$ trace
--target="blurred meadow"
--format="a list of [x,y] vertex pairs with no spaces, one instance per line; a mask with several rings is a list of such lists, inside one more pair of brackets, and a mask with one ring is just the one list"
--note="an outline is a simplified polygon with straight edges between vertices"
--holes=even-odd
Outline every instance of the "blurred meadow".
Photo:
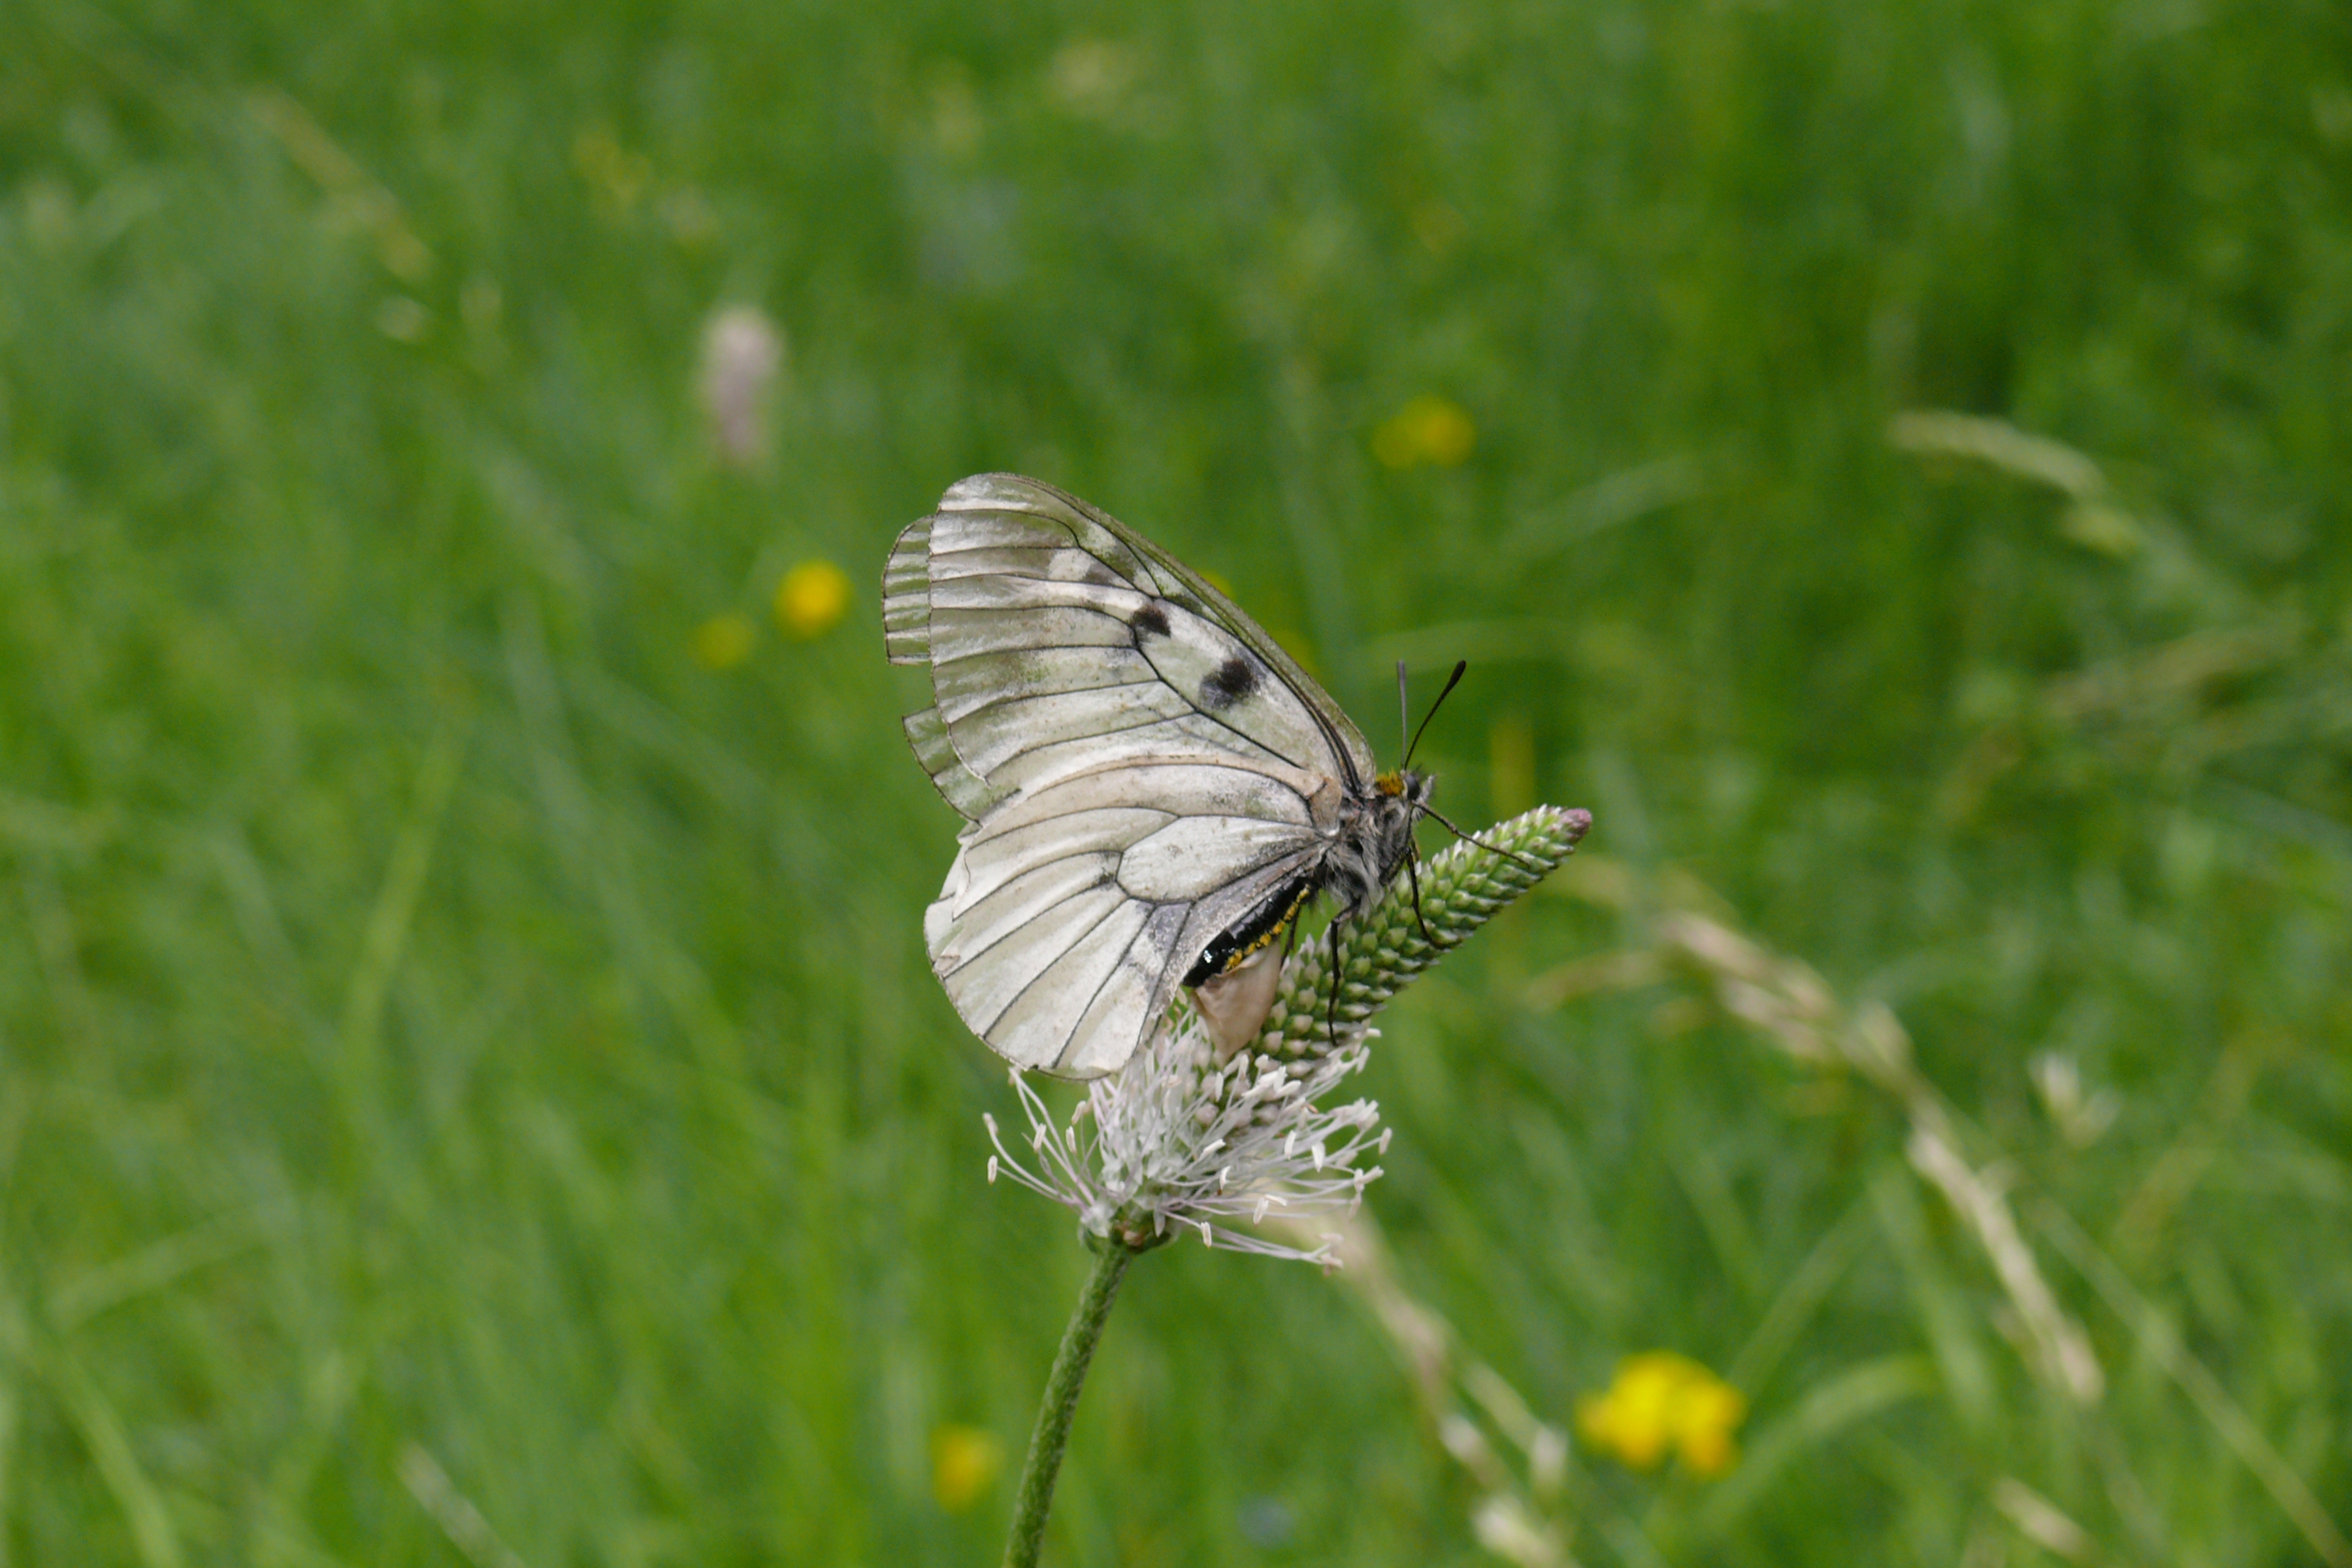
[[1397,1135],[1339,1275],[1180,1246],[1133,1269],[1080,1412],[1046,1552],[1057,1564],[2352,1563],[2352,19],[2312,0],[2052,0],[1256,5],[382,5],[21,0],[0,10],[0,1564],[856,1564],[994,1562],[1038,1389],[1087,1262],[1066,1213],[984,1179],[982,1114],[1013,1095],[928,973],[919,927],[954,833],[897,729],[920,688],[883,662],[874,584],[891,535],[966,472],[1011,468],[1068,486],[1228,583],[1391,751],[1392,667],[1472,668],[1423,745],[1445,808],[1473,825],[1548,800],[1595,812],[1586,852],[1390,1012],[1365,1080]]

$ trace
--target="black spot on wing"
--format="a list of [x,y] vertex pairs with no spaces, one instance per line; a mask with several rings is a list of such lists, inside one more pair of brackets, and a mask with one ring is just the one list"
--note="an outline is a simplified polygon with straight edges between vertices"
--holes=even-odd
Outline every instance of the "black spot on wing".
[[1202,680],[1199,696],[1202,708],[1212,713],[1223,711],[1245,699],[1257,689],[1259,679],[1254,667],[1239,654],[1227,659]]
[[1171,636],[1171,622],[1158,603],[1149,603],[1132,618],[1131,625],[1139,634],[1148,634],[1164,637]]

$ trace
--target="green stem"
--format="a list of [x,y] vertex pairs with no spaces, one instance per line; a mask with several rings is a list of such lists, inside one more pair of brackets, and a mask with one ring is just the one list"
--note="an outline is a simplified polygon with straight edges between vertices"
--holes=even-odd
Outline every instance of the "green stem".
[[1083,1383],[1119,1283],[1135,1252],[1114,1239],[1102,1243],[1099,1259],[1084,1289],[1054,1362],[1024,1465],[1012,1531],[1004,1559],[1005,1568],[1033,1568],[1037,1562],[1052,1495]]

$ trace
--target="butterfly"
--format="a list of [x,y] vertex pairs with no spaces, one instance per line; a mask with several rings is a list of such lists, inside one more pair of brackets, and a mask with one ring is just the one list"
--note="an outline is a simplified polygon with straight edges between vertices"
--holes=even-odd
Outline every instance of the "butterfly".
[[1433,780],[1405,766],[1382,773],[1358,726],[1260,626],[1205,579],[1117,520],[1055,487],[1011,474],[965,478],[898,538],[885,567],[883,613],[889,659],[929,668],[933,704],[906,717],[904,731],[936,787],[966,820],[953,863],[923,926],[933,968],[967,1026],[1016,1066],[1079,1079],[1118,1070],[1149,1038],[1184,986],[1223,1057],[1255,1036],[1273,1004],[1282,966],[1275,945],[1318,892],[1339,904],[1332,930],[1365,911],[1416,856],[1412,829],[1429,807]]

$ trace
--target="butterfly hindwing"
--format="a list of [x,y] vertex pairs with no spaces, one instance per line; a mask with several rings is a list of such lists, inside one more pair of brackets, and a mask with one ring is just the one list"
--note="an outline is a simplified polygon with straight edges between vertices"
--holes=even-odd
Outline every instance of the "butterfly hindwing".
[[925,919],[934,967],[967,1023],[1001,1053],[1020,1065],[1082,1078],[1119,1066],[1165,1012],[1181,977],[1201,948],[1312,858],[1319,840],[1305,775],[1267,773],[1238,764],[1172,760],[1122,763],[1070,775],[1012,800],[967,831],[945,887]]
[[992,789],[967,767],[952,747],[944,721],[936,706],[908,715],[901,724],[912,749],[942,795],[968,820],[976,821],[1009,792]]

